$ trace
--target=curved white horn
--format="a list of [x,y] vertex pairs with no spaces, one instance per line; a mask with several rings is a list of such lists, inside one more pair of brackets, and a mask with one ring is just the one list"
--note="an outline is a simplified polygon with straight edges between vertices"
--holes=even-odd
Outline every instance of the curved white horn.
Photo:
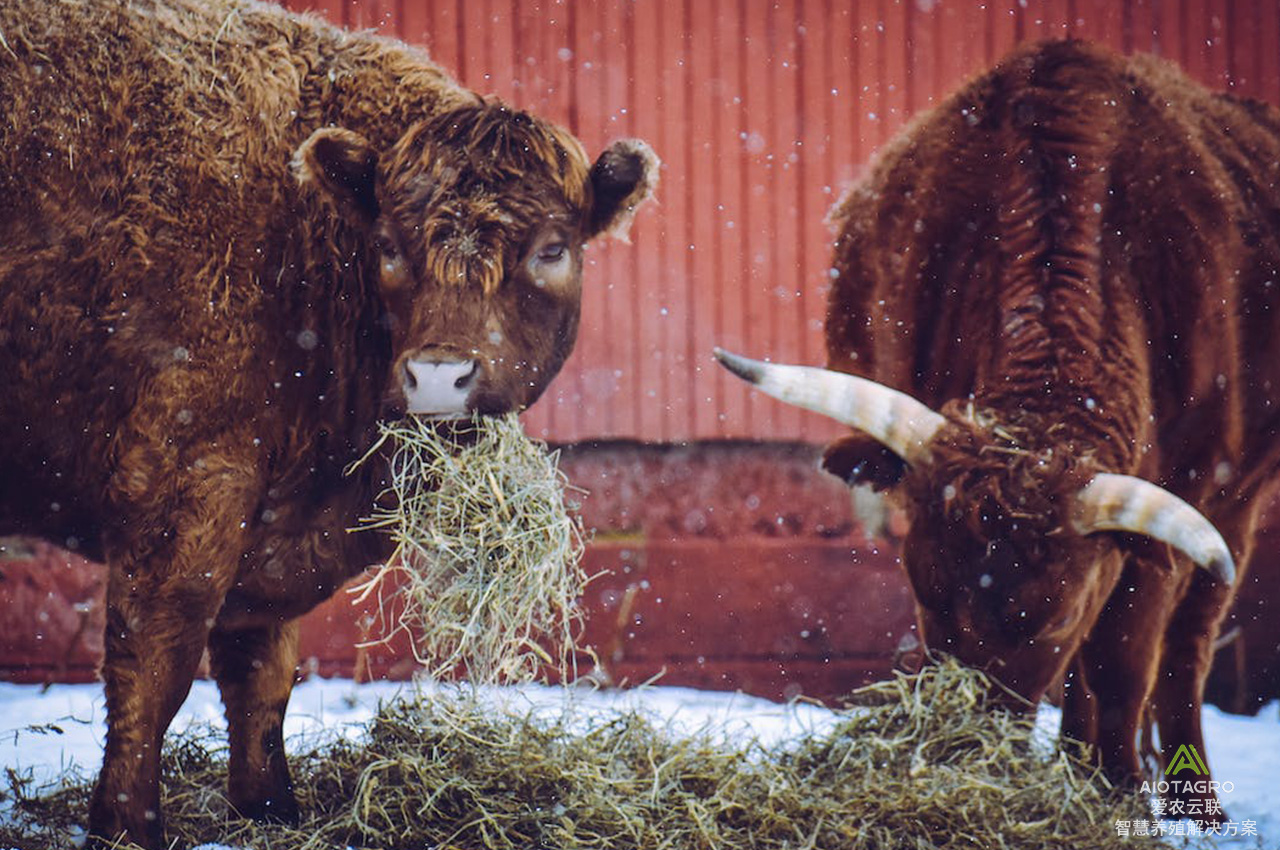
[[767,363],[747,358],[716,348],[714,355],[730,371],[777,399],[820,413],[868,434],[909,463],[916,464],[929,462],[928,444],[946,419],[911,396],[875,382],[849,374],[813,367]]
[[1228,546],[1213,524],[1191,505],[1167,490],[1140,478],[1121,474],[1101,473],[1079,491],[1072,509],[1071,521],[1076,531],[1083,535],[1099,531],[1129,531],[1162,541],[1181,551],[1223,583],[1231,585],[1235,576],[1234,561]]

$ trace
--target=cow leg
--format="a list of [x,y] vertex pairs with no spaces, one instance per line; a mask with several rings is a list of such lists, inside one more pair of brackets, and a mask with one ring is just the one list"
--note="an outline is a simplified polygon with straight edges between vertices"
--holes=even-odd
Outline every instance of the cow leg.
[[1083,653],[1078,651],[1067,670],[1063,690],[1062,718],[1061,735],[1076,741],[1096,744],[1098,733],[1098,723],[1096,698],[1090,688]]
[[298,629],[297,620],[257,629],[233,630],[216,629],[210,637],[212,669],[222,695],[228,721],[230,744],[229,775],[229,799],[240,814],[258,820],[276,820],[296,824],[299,814],[285,757],[282,726],[296,671]]
[[190,581],[174,576],[155,582],[147,581],[150,564],[129,574],[113,562],[108,587],[104,667],[107,730],[103,765],[92,796],[89,813],[90,834],[109,842],[122,834],[149,849],[164,846],[159,787],[161,748],[166,729],[188,693],[204,649],[206,637],[222,595],[209,581]]
[[[1168,766],[1180,746],[1190,746],[1207,763],[1201,720],[1204,687],[1213,659],[1213,647],[1221,620],[1231,601],[1232,589],[1213,579],[1202,570],[1196,570],[1187,593],[1181,601],[1165,633],[1165,655],[1155,693],[1155,714],[1164,764]],[[1162,777],[1174,784],[1167,802],[1175,800],[1182,803],[1181,812],[1210,825],[1225,821],[1217,796],[1207,788],[1210,775],[1181,769],[1178,774]]]
[[[1244,578],[1252,548],[1258,513],[1257,500],[1241,495],[1239,510],[1215,518],[1215,525],[1229,543],[1237,561],[1237,576],[1234,586],[1227,586],[1215,580],[1203,570],[1193,568],[1164,635],[1165,652],[1155,694],[1155,715],[1164,765],[1168,765],[1181,745],[1193,746],[1207,767],[1207,757],[1201,724],[1204,687],[1213,661],[1214,647],[1221,623],[1233,600],[1234,590]],[[1184,770],[1164,778],[1169,781],[1178,780],[1168,802],[1179,801],[1183,813],[1193,816],[1203,824],[1220,824],[1226,821],[1216,794],[1208,790],[1209,774],[1195,776]]]
[[1071,731],[1095,734],[1085,742],[1095,745],[1103,771],[1117,784],[1128,785],[1139,784],[1143,775],[1138,743],[1145,708],[1155,686],[1161,655],[1161,643],[1179,586],[1178,578],[1158,562],[1163,553],[1153,552],[1129,556],[1118,583],[1085,644],[1081,647],[1081,667],[1093,705],[1092,709],[1078,709],[1085,724]]

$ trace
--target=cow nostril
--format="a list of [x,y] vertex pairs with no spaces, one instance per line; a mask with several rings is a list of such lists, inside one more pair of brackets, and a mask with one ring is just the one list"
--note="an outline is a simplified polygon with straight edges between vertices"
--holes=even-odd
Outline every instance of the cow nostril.
[[477,373],[478,369],[478,361],[473,361],[471,369],[465,374],[457,378],[454,382],[454,388],[461,390],[466,388],[471,384]]
[[406,364],[402,369],[403,375],[402,375],[405,388],[410,391],[416,390],[418,385],[418,381],[411,368]]

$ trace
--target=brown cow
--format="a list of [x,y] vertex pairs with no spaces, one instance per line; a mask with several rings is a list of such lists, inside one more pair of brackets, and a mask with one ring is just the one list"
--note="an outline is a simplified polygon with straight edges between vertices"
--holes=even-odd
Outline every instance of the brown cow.
[[[917,120],[884,150],[872,172],[843,199],[833,216],[839,228],[826,328],[830,371],[764,365],[720,353],[730,368],[772,394],[836,417],[859,431],[828,446],[824,466],[850,481],[895,485],[912,519],[902,552],[927,644],[985,668],[1033,702],[1066,676],[1065,732],[1095,745],[1108,772],[1129,782],[1142,776],[1137,736],[1150,705],[1166,759],[1185,743],[1204,753],[1200,722],[1202,693],[1220,623],[1233,595],[1234,564],[1248,561],[1263,490],[1280,460],[1280,111],[1261,103],[1206,91],[1171,66],[1146,56],[1124,59],[1077,40],[1024,47]],[[1184,785],[1181,796],[1214,821],[1214,795]]]
[[91,833],[162,846],[158,780],[161,737],[188,690],[206,645],[227,710],[230,738],[230,800],[243,815],[292,819],[298,815],[283,752],[281,725],[296,666],[296,620],[357,570],[386,556],[386,542],[374,534],[348,534],[381,488],[380,471],[370,467],[347,479],[342,470],[372,443],[378,419],[412,413],[451,416],[519,410],[534,402],[569,355],[577,331],[584,242],[605,232],[621,234],[656,182],[656,158],[640,141],[615,142],[593,165],[567,132],[459,87],[420,50],[369,34],[353,34],[255,0],[90,0],[74,3],[9,0],[0,5],[0,518],[0,531],[40,535],[109,564],[105,677],[108,725],[104,762],[90,806]]

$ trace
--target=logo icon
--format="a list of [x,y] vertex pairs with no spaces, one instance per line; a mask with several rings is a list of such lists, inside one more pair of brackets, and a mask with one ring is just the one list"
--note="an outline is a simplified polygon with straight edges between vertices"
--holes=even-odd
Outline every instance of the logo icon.
[[1196,775],[1207,776],[1209,772],[1202,759],[1193,745],[1183,744],[1178,747],[1164,772],[1165,775],[1176,775],[1186,769],[1191,769]]

